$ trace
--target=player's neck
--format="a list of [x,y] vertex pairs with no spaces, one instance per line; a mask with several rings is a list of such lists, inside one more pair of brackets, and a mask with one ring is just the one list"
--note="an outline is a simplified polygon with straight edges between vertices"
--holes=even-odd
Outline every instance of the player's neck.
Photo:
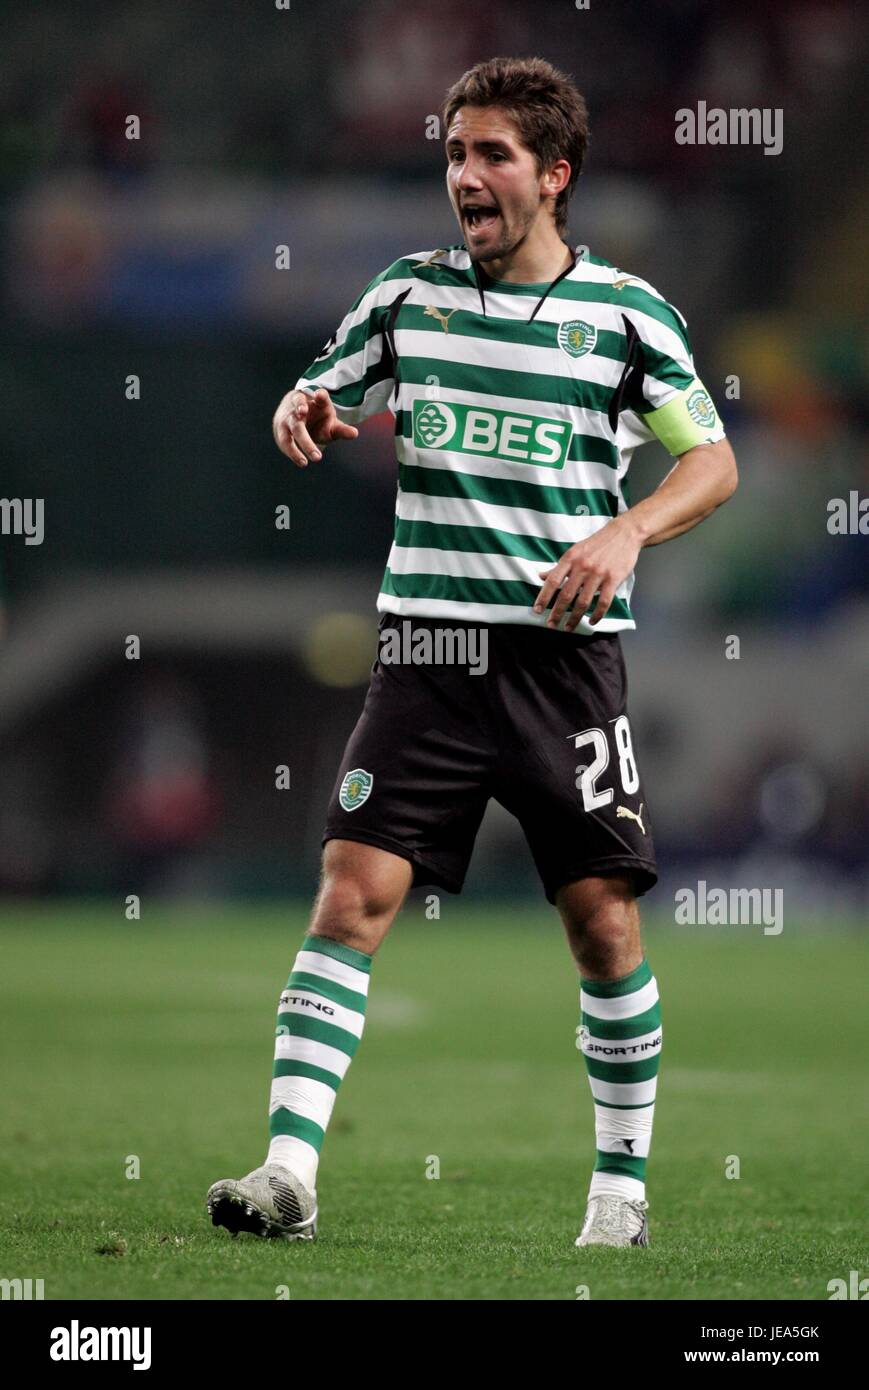
[[522,284],[550,283],[574,262],[574,253],[552,228],[545,237],[526,238],[510,254],[483,263],[483,268],[492,279]]

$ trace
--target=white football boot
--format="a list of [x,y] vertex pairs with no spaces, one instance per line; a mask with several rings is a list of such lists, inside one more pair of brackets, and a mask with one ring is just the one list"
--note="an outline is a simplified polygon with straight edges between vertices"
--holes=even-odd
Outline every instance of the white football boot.
[[312,1240],[316,1239],[318,1210],[316,1195],[307,1188],[284,1166],[267,1163],[239,1180],[225,1179],[212,1184],[207,1195],[207,1207],[214,1226],[224,1226],[234,1237],[241,1230],[262,1237],[278,1237],[293,1240]]
[[606,1194],[589,1198],[585,1220],[581,1233],[575,1240],[575,1246],[600,1245],[623,1246],[635,1245],[648,1246],[647,1200],[633,1200]]

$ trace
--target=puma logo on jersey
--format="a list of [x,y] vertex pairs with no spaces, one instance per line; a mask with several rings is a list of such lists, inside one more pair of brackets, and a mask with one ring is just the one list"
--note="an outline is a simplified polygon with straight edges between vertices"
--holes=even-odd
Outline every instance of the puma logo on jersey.
[[643,824],[642,815],[644,803],[641,803],[638,814],[628,808],[620,805],[617,808],[617,818],[629,818],[635,820],[638,824],[643,834],[647,833]]
[[450,317],[458,310],[452,309],[448,314],[445,314],[433,305],[427,305],[424,311],[425,315],[435,317],[441,324],[446,334],[449,330],[448,326]]
[[612,287],[617,290],[621,291],[627,284],[636,282],[636,277],[627,277],[613,282]]
[[425,260],[417,263],[413,268],[415,270],[432,266],[436,259],[446,254],[446,249],[437,249],[431,253],[429,257]]

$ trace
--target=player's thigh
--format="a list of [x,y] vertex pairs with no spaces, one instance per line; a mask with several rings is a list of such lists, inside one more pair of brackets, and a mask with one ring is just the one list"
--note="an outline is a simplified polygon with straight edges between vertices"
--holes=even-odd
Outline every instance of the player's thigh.
[[[568,884],[608,880],[628,873],[637,896],[653,885],[657,877],[645,789],[642,785],[626,705],[626,678],[620,645],[616,639],[554,643],[551,653],[542,648],[532,669],[525,657],[515,671],[506,697],[515,733],[515,747],[503,763],[505,771],[497,796],[520,820],[549,901],[555,904],[557,892]],[[587,887],[576,891],[583,896],[595,891]]]
[[489,792],[497,755],[484,719],[485,702],[481,684],[458,665],[387,664],[377,659],[363,710],[347,744],[329,803],[323,837],[325,842],[351,840],[367,844],[409,861],[417,882],[439,885],[450,891],[460,891]]

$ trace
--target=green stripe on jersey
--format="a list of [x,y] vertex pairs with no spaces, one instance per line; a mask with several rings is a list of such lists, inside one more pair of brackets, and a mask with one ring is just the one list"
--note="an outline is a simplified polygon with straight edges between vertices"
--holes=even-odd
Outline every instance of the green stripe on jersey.
[[[473,603],[532,607],[541,586],[515,580],[495,580],[427,573],[395,574],[387,567],[381,585],[381,593],[399,598],[413,598],[426,597],[463,603]],[[630,610],[624,600],[617,597],[613,601],[607,617],[631,620]],[[594,605],[593,600],[586,611],[591,612]]]
[[[594,435],[574,433],[571,440],[568,455],[568,461],[598,463],[614,469],[618,467],[619,455],[615,445],[607,439]],[[397,410],[395,433],[411,443],[413,438],[411,411]]]
[[408,521],[398,518],[395,529],[395,544],[401,547],[465,551],[470,553],[507,554],[547,563],[556,563],[570,543],[532,536],[517,535],[491,527],[440,524],[422,521]]
[[[422,396],[433,374],[438,376],[441,392],[460,391],[477,397],[494,396],[511,398],[513,412],[523,415],[522,402],[535,401],[564,405],[572,409],[581,408],[606,416],[612,397],[612,388],[567,374],[558,376],[540,372],[510,369],[489,363],[463,363],[446,360],[403,355],[401,359],[401,381],[406,385],[418,385]],[[453,404],[446,395],[443,403]]]
[[455,469],[437,469],[416,465],[400,464],[399,469],[399,484],[404,493],[420,493],[430,497],[462,498],[507,507],[561,515],[616,516],[618,511],[618,500],[615,494],[601,489],[572,488],[468,473]]
[[562,469],[566,461],[572,436],[572,424],[568,421],[534,414],[520,415],[515,412],[455,403],[451,406],[421,398],[413,403],[413,443],[416,448],[485,456],[505,462]]

